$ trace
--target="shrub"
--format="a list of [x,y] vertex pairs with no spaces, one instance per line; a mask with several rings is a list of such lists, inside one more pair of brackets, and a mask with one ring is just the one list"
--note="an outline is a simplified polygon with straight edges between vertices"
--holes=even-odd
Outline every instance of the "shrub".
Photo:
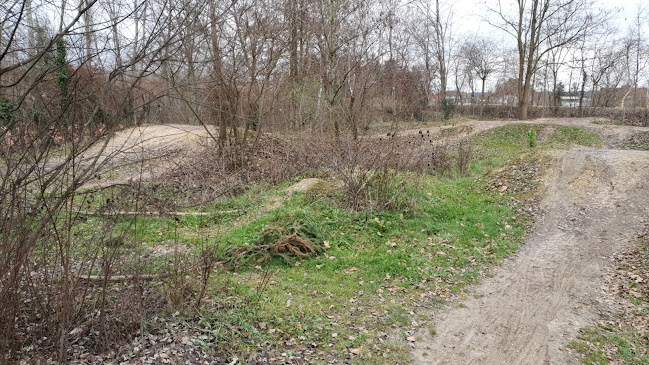
[[444,120],[448,120],[452,117],[454,110],[456,106],[454,102],[450,99],[444,98],[442,101],[442,109],[444,117],[443,116]]

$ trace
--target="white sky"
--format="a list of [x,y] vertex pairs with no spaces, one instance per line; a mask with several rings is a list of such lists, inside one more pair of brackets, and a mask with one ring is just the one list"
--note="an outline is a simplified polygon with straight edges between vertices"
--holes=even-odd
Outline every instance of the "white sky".
[[[465,29],[470,32],[483,33],[494,33],[493,28],[482,19],[489,15],[487,6],[496,7],[498,1],[494,0],[455,0],[450,2],[455,15],[456,25],[456,29]],[[638,7],[642,4],[649,10],[649,0],[599,0],[598,2],[602,8],[614,12],[614,22],[621,31],[625,31],[628,23],[632,22],[637,12]],[[513,3],[513,0],[502,0],[503,5]]]
[[[447,4],[451,4],[454,15],[454,24],[453,28],[456,36],[463,34],[476,34],[484,36],[488,36],[496,40],[500,47],[514,49],[515,45],[515,41],[512,36],[497,29],[486,22],[485,18],[490,17],[495,23],[499,23],[492,13],[488,12],[488,7],[496,8],[498,3],[497,0],[448,0]],[[623,35],[634,21],[640,4],[649,12],[649,0],[597,0],[599,7],[612,13],[612,26],[617,27],[620,35]],[[515,0],[502,0],[503,8],[515,4]],[[487,79],[487,88],[493,87],[496,81],[496,78]],[[561,78],[568,82],[568,70],[564,68]],[[645,29],[649,29],[649,18],[645,23]]]

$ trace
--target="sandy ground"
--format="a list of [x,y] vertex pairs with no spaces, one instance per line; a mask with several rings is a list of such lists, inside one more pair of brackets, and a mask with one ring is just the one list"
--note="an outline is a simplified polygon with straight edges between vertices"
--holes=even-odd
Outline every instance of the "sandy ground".
[[[635,235],[646,223],[649,216],[649,152],[612,150],[575,150],[556,153],[554,166],[545,178],[547,192],[540,205],[545,213],[537,223],[529,241],[495,271],[495,275],[475,287],[470,297],[454,308],[448,308],[433,318],[437,333],[433,336],[422,333],[423,341],[418,341],[414,352],[415,364],[569,364],[578,362],[566,345],[577,335],[580,328],[594,324],[600,313],[610,312],[613,308],[603,301],[600,287],[604,284],[604,274],[613,265],[612,257],[630,244]],[[608,146],[615,145],[631,131],[626,127],[588,125],[587,128],[606,135],[602,136]]]
[[109,139],[98,141],[80,156],[80,160],[84,166],[94,162],[98,167],[94,178],[83,186],[87,188],[112,185],[140,179],[147,180],[158,177],[178,164],[186,163],[186,154],[209,144],[212,139],[209,133],[215,134],[214,128],[210,129],[210,133],[202,126],[195,126],[170,124],[172,125],[148,125],[131,128],[118,132]]

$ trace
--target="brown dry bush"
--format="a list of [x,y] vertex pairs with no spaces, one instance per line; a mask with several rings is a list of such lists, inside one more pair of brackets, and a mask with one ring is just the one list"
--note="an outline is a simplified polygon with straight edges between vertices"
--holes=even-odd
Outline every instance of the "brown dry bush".
[[470,166],[470,162],[473,156],[473,146],[470,141],[463,141],[458,144],[457,150],[457,156],[456,165],[458,170],[462,175],[466,175],[468,173]]
[[182,163],[165,172],[161,180],[160,187],[167,189],[188,198],[192,204],[200,204],[213,201],[221,197],[236,195],[244,191],[247,187],[260,182],[277,183],[300,175],[307,171],[321,167],[320,156],[312,153],[312,149],[305,147],[306,143],[296,139],[286,139],[273,136],[262,135],[257,141],[247,141],[244,147],[226,147],[219,150],[213,143],[208,143],[198,150],[179,159]]
[[389,132],[386,136],[357,139],[318,139],[313,144],[315,149],[323,158],[324,166],[332,171],[333,175],[341,180],[345,191],[347,207],[353,210],[368,209],[410,209],[413,205],[414,198],[408,196],[407,191],[408,184],[413,184],[416,190],[419,182],[415,175],[405,175],[409,173],[422,174],[444,174],[451,169],[451,160],[447,151],[447,144],[416,136],[402,136]]

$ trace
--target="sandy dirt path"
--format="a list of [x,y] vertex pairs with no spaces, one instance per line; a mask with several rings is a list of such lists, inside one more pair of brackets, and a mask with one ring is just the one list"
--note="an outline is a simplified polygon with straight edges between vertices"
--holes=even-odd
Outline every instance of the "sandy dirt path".
[[556,153],[554,166],[546,177],[547,192],[540,205],[546,214],[539,219],[529,240],[489,278],[474,288],[471,297],[460,306],[446,310],[435,319],[437,334],[418,342],[414,352],[416,364],[563,364],[576,363],[565,346],[577,335],[579,329],[593,323],[600,312],[609,310],[601,299],[603,275],[612,255],[627,246],[649,216],[649,152],[606,150],[598,151],[575,150]]

